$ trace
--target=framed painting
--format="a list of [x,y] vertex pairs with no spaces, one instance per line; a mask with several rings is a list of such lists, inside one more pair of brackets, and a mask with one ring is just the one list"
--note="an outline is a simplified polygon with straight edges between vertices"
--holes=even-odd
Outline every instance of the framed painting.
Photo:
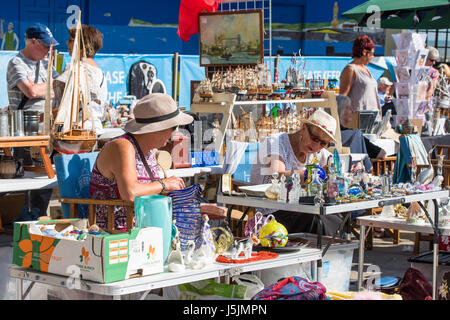
[[199,14],[200,66],[218,66],[241,65],[255,65],[259,63],[263,63],[264,55],[264,46],[263,29],[262,10],[250,10],[246,11],[229,11],[210,13],[203,13]]

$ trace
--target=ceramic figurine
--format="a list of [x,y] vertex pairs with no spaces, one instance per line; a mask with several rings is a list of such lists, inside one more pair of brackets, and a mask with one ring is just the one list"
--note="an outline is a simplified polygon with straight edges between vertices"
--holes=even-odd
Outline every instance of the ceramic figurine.
[[433,147],[428,153],[428,159],[429,167],[421,170],[417,177],[417,181],[421,184],[423,185],[428,184],[433,180],[434,172],[434,171],[431,160],[431,154],[434,149]]
[[426,120],[422,130],[422,136],[432,136],[433,128],[433,116],[432,112],[427,112],[423,115],[425,115],[425,120]]
[[292,176],[293,183],[292,186],[291,190],[289,194],[289,203],[298,204],[300,196],[301,186],[300,176],[299,173],[294,173]]
[[193,256],[195,248],[195,242],[191,240],[187,242],[186,249],[184,252],[184,263],[186,266],[190,266],[193,260]]
[[271,186],[265,191],[265,195],[268,199],[272,199],[273,200],[278,199],[279,189],[280,185],[277,179],[278,177],[278,173],[276,172],[275,171],[272,175],[273,178],[271,182],[272,182]]
[[281,202],[286,203],[287,201],[287,193],[286,182],[286,178],[283,174],[280,179],[279,191],[278,196],[278,202]]
[[176,234],[176,235],[172,243],[172,250],[169,255],[167,261],[168,266],[168,270],[171,272],[181,272],[185,270],[185,265],[183,256],[181,252],[181,244],[179,238],[179,233],[177,229]]

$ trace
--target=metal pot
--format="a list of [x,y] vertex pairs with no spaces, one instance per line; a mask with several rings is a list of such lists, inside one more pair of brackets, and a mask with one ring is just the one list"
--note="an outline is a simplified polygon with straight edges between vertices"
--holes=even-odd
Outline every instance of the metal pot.
[[23,110],[13,110],[15,111],[10,111],[10,124],[11,136],[24,136],[24,125]]
[[1,112],[0,115],[0,136],[2,137],[6,137],[10,136],[9,125],[9,117],[8,112]]
[[36,136],[38,135],[39,127],[39,111],[24,111],[23,114],[24,114],[23,118],[24,122],[24,132],[26,136]]
[[3,156],[0,161],[0,178],[5,179],[12,179],[16,177],[20,177],[24,175],[24,169],[21,162],[20,161],[16,161],[13,157],[7,156]]

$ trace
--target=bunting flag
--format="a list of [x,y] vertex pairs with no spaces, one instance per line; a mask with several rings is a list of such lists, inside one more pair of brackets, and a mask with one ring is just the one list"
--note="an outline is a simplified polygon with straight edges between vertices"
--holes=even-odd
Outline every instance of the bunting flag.
[[199,13],[206,12],[216,12],[216,11],[221,0],[181,0],[179,14],[179,24],[177,33],[183,41],[189,41],[190,36],[198,33],[198,17]]

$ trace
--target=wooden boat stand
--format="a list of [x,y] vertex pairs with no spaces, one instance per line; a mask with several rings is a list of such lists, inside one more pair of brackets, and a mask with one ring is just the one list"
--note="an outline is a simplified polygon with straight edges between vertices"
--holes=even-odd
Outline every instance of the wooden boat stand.
[[39,147],[41,157],[43,161],[44,167],[24,167],[25,170],[32,171],[46,172],[49,178],[51,179],[55,177],[55,175],[47,149],[49,145],[50,139],[50,135],[39,135],[37,136],[8,137],[0,137],[0,148],[2,148],[7,156],[12,156],[11,148],[18,147],[33,147],[31,146]]

